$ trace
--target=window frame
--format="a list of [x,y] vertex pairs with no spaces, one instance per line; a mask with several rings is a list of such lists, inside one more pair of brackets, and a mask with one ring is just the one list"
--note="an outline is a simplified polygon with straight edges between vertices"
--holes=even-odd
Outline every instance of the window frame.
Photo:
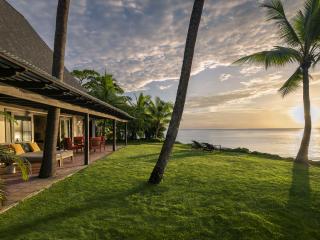
[[[21,137],[20,141],[16,137],[17,127],[16,129],[16,124],[14,121],[13,126],[13,137],[14,142],[27,142],[31,142],[33,138],[32,133],[33,133],[32,128],[32,117],[30,116],[25,116],[15,115],[14,117],[15,121],[21,121],[20,131]],[[30,130],[25,130],[24,122],[29,122],[28,125],[30,124]],[[29,139],[25,139],[27,135],[31,137]]]

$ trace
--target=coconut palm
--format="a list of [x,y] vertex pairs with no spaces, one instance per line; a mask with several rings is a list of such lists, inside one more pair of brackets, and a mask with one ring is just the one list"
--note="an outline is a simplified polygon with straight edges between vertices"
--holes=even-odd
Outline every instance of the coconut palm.
[[151,137],[156,138],[162,138],[163,133],[161,132],[170,121],[173,106],[170,102],[166,102],[162,100],[158,97],[157,98],[156,96],[155,101],[149,101],[149,102],[146,109],[145,108],[145,113],[148,118],[146,121],[149,126],[147,126],[146,132],[149,132],[145,135],[151,135]]
[[129,122],[129,127],[131,134],[131,138],[136,140],[137,134],[140,138],[144,136],[145,128],[146,130],[146,125],[148,124],[147,113],[147,108],[149,105],[151,101],[151,96],[140,93],[138,97],[136,96],[135,95],[136,100],[135,103],[130,102],[131,106],[130,114],[135,117],[134,119]]
[[109,74],[105,71],[104,75],[102,75],[92,76],[89,80],[89,81],[82,85],[88,90],[90,94],[99,99],[115,106],[122,109],[126,108],[127,101],[129,100],[128,97],[121,95],[125,92],[124,91],[113,76],[112,74]]
[[[57,9],[56,24],[53,58],[52,75],[58,79],[58,80],[63,81],[64,73],[64,64],[65,50],[67,34],[67,30],[68,14],[69,10],[70,0],[59,0]],[[48,110],[46,129],[44,149],[44,155],[39,174],[39,178],[47,178],[55,175],[56,171],[56,148],[58,135],[59,123],[60,109],[53,107]]]
[[157,162],[153,170],[149,179],[149,183],[154,184],[159,184],[162,178],[177,135],[183,111],[184,107],[191,70],[194,52],[197,37],[198,29],[200,24],[203,7],[204,3],[204,0],[195,0],[194,3],[190,21],[189,26],[186,42],[183,62],[180,79],[177,92],[176,99],[171,120],[169,126],[164,144],[163,145]]
[[259,52],[242,58],[235,62],[240,64],[251,63],[264,65],[266,69],[275,66],[282,66],[293,63],[299,64],[294,72],[279,90],[283,97],[297,90],[302,82],[303,90],[303,98],[305,123],[304,132],[299,151],[295,159],[296,162],[303,163],[308,165],[308,152],[312,127],[310,109],[309,82],[309,70],[311,66],[315,66],[318,62],[320,58],[320,0],[306,0],[304,10],[299,10],[291,22],[288,20],[281,0],[272,0],[271,2],[262,4],[262,7],[267,9],[268,19],[274,21],[278,27],[279,33],[279,38],[284,41],[284,46],[275,46],[272,50]]
[[87,69],[83,69],[85,70],[73,70],[71,74],[79,81],[80,85],[82,85],[89,81],[93,78],[99,76],[99,73],[93,70]]

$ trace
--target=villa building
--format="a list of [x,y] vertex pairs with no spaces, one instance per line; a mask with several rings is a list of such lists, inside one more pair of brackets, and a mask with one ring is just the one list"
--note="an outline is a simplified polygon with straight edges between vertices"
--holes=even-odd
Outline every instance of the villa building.
[[127,123],[132,117],[125,112],[109,104],[90,96],[72,76],[66,68],[64,74],[64,81],[62,82],[52,76],[51,72],[53,57],[53,52],[41,38],[25,18],[6,1],[2,0],[0,6],[0,111],[5,113],[14,117],[14,123],[0,114],[0,143],[4,144],[20,142],[37,142],[41,149],[45,140],[46,118],[48,109],[55,107],[61,109],[59,136],[58,142],[66,138],[84,137],[84,150],[84,164],[88,164],[90,156],[89,141],[89,137],[95,137],[95,120],[104,119],[108,119],[113,120],[113,131],[114,133],[113,150],[116,150],[116,122],[122,122]]

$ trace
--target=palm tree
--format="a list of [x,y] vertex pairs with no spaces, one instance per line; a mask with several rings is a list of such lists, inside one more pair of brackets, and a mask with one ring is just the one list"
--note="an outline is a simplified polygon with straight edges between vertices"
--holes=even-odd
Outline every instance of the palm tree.
[[95,77],[99,76],[99,73],[94,70],[85,69],[83,70],[73,70],[71,74],[79,81],[80,85],[86,84],[84,83],[87,81],[91,81],[89,80]]
[[148,122],[147,115],[147,108],[149,105],[151,101],[151,96],[140,93],[138,97],[135,96],[136,100],[135,104],[131,102],[130,101],[131,107],[129,110],[130,114],[136,118],[132,120],[129,123],[129,128],[131,132],[131,138],[136,140],[137,134],[139,137],[143,137],[145,129]]
[[121,95],[125,92],[124,91],[120,86],[117,81],[113,76],[114,75],[109,74],[105,71],[104,75],[102,75],[92,76],[89,80],[89,81],[82,85],[88,90],[90,94],[99,99],[103,101],[111,104],[117,107],[122,109],[126,107],[128,99],[128,97]]
[[160,130],[165,128],[165,127],[170,121],[173,106],[170,102],[166,102],[162,100],[158,97],[156,97],[154,103],[153,101],[149,101],[149,102],[146,109],[145,108],[145,113],[149,118],[149,125],[150,125],[148,130],[151,130],[152,137],[155,138],[161,138]]
[[[57,8],[56,25],[54,45],[53,62],[52,71],[52,75],[61,81],[63,81],[64,73],[64,61],[67,32],[68,13],[69,11],[70,0],[59,0]],[[56,171],[56,148],[58,135],[59,123],[60,109],[52,107],[48,111],[47,119],[45,140],[44,149],[44,155],[40,170],[39,177],[42,178],[47,178],[55,175]]]
[[263,64],[266,69],[273,66],[282,66],[293,63],[297,63],[298,67],[289,79],[283,85],[279,90],[283,97],[299,88],[302,81],[303,89],[303,98],[305,123],[304,132],[299,151],[294,161],[308,165],[308,153],[312,126],[310,110],[309,81],[309,70],[311,66],[315,66],[318,62],[320,58],[320,0],[307,0],[303,11],[300,10],[293,19],[292,23],[287,19],[282,2],[279,0],[273,0],[269,3],[263,4],[261,6],[267,9],[268,19],[274,21],[278,27],[279,31],[279,36],[284,42],[285,46],[275,46],[272,50],[259,52],[242,58],[235,62],[240,64],[247,63]]
[[154,184],[159,184],[162,178],[177,135],[183,111],[185,102],[188,85],[189,82],[192,64],[195,46],[198,30],[200,24],[201,18],[204,2],[204,0],[195,0],[194,3],[190,21],[189,26],[186,42],[183,62],[179,84],[172,116],[167,133],[165,141],[163,145],[157,162],[153,170],[149,179],[149,183]]

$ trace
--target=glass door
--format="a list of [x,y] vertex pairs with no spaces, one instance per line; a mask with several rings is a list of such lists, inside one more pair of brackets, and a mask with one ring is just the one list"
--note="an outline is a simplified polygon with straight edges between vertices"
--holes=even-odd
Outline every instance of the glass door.
[[71,118],[66,118],[64,117],[60,119],[60,141],[64,140],[64,138],[68,138],[72,137],[71,122]]

